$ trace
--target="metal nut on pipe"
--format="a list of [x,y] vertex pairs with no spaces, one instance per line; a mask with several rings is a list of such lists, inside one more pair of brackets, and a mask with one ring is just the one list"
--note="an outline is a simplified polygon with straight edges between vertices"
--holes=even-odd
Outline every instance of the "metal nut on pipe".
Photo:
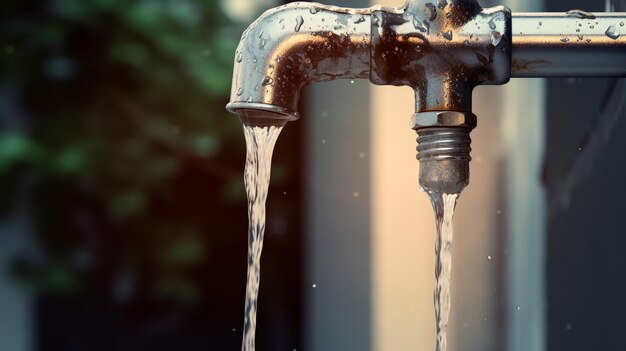
[[461,127],[473,129],[477,124],[477,117],[473,113],[457,111],[429,111],[413,114],[411,118],[411,128],[417,130],[430,127]]
[[459,194],[469,183],[469,167],[471,147],[470,131],[477,126],[477,117],[472,113],[460,111],[429,111],[414,114],[412,118],[412,127],[418,134],[417,158],[420,162],[419,183],[423,190],[452,194]]

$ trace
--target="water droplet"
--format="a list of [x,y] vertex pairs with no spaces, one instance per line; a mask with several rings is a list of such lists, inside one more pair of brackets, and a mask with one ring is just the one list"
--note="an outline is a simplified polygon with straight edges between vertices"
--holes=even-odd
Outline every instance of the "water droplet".
[[465,46],[469,46],[470,45],[470,41],[469,40],[465,40],[464,43]]
[[263,79],[262,85],[265,86],[273,84],[273,78],[269,76],[265,76],[264,81]]
[[590,25],[590,29],[594,29],[596,27],[594,25]]
[[454,39],[453,38],[453,34],[451,30],[447,30],[449,31],[442,33],[442,35],[445,39],[450,40]]
[[326,143],[326,139],[322,139],[321,141],[324,145]]
[[260,90],[259,89],[259,85],[256,85],[254,89],[256,91]]
[[580,147],[579,146],[578,151],[582,151],[582,147]]
[[596,19],[596,16],[592,13],[577,9],[569,10],[566,14],[570,17],[574,17],[582,19]]
[[568,323],[568,324],[565,325],[565,329],[569,331],[570,330],[572,330],[572,325]]
[[487,256],[487,259],[490,260],[492,259],[492,256]]
[[249,96],[249,98],[247,100],[248,103],[252,103],[253,101],[253,100],[252,96]]
[[361,159],[365,158],[365,153],[364,152],[360,152],[359,154],[359,158],[363,158]]
[[265,39],[261,39],[259,43],[259,47],[260,49],[264,49],[265,45],[266,45],[266,41]]
[[359,193],[358,192],[354,192],[353,195],[353,197],[357,198],[359,195]]
[[615,40],[619,38],[621,33],[620,32],[619,28],[618,28],[615,26],[610,26],[605,33],[608,37]]
[[283,195],[287,195],[287,191],[283,191]]
[[498,210],[497,213],[499,215],[501,215],[501,210]]
[[304,20],[302,16],[297,16],[296,21],[295,32],[299,32],[304,22]]
[[312,288],[314,288],[314,290],[317,286],[317,284],[312,284]]
[[261,30],[258,36],[258,38],[262,38],[263,34],[264,36],[264,32],[265,31]]
[[495,30],[496,28],[496,24],[495,24],[493,19],[491,19],[489,23],[488,22],[489,27],[491,30]]
[[625,25],[624,22],[620,22],[620,26],[624,27],[623,26]]
[[502,36],[500,32],[494,31],[492,31],[491,36],[491,42],[493,46],[497,46],[501,41],[502,40]]
[[520,308],[522,307],[518,306],[516,308],[518,311],[522,309]]
[[350,80],[350,83],[353,84],[354,84],[355,81],[354,80]]
[[433,21],[437,18],[437,9],[434,4],[430,3],[427,3],[425,6],[427,10],[429,13],[429,18],[428,20],[432,22]]
[[313,7],[310,9],[310,13],[312,14],[316,14],[321,10],[317,7]]
[[365,17],[362,15],[358,17],[353,21],[354,24],[358,24],[366,21]]
[[569,42],[569,38],[565,37],[561,39],[561,42],[565,43]]
[[413,18],[412,23],[415,29],[416,29],[423,33],[427,33],[429,30],[429,24],[423,22],[418,19]]
[[542,26],[542,22],[538,22],[538,25],[541,26]]
[[241,52],[237,52],[236,55],[236,62],[238,63],[242,62],[243,58],[243,56]]
[[243,89],[240,87],[237,91],[237,93],[236,91],[237,96],[241,96],[243,93]]
[[236,330],[236,328],[232,328],[232,332],[235,332]]

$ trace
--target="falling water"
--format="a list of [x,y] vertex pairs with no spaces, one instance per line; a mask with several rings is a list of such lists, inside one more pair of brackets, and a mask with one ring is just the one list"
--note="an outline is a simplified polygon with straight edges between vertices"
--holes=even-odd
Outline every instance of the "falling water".
[[242,345],[242,351],[255,351],[256,316],[260,277],[260,261],[263,244],[266,218],[266,212],[265,205],[268,193],[271,169],[271,159],[275,143],[282,129],[282,126],[250,126],[244,125],[244,130],[247,148],[247,153],[244,180],[248,201],[249,228],[248,233],[248,264],[245,309],[244,330]]
[[435,212],[437,231],[435,245],[436,260],[435,265],[435,272],[436,284],[434,294],[434,299],[437,335],[436,342],[436,351],[443,351],[447,350],[447,330],[451,304],[450,287],[453,229],[452,223],[454,211],[459,194],[445,194],[429,191],[428,194],[430,198]]

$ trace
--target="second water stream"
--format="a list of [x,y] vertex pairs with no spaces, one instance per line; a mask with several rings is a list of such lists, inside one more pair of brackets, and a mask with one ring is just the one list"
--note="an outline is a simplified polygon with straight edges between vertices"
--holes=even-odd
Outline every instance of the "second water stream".
[[436,351],[447,351],[447,332],[451,303],[451,279],[453,235],[453,217],[454,211],[459,194],[444,194],[436,192],[428,192],[435,214],[436,223],[435,258],[435,280],[434,302],[437,334],[436,339]]

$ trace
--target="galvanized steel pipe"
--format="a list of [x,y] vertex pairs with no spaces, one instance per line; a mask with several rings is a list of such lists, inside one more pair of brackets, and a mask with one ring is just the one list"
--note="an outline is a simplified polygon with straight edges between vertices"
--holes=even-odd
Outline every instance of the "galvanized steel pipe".
[[586,13],[582,11],[571,11],[567,13],[513,13],[512,24],[513,31],[512,40],[512,77],[626,77],[626,13]]

